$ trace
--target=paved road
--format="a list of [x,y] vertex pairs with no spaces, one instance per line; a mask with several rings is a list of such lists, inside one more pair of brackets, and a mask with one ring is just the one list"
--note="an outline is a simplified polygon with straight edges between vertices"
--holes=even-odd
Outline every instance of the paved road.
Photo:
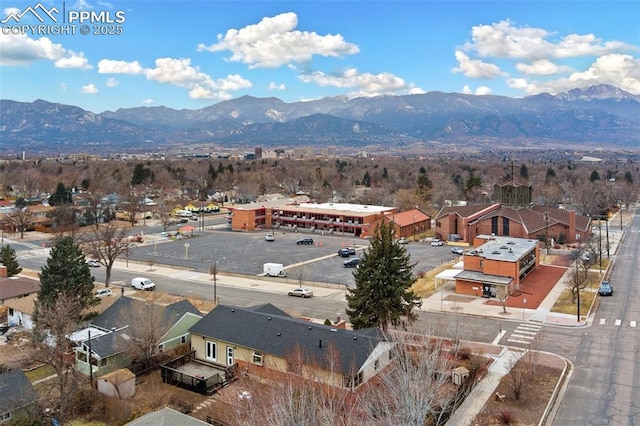
[[599,307],[592,319],[591,327],[575,330],[575,334],[580,334],[580,340],[574,355],[570,356],[575,366],[575,371],[554,422],[557,425],[623,425],[627,426],[640,425],[640,296],[638,291],[640,283],[640,266],[638,255],[640,251],[640,216],[637,212],[626,233],[616,255],[616,260],[610,279],[614,287],[614,296],[601,299]]
[[[551,425],[640,425],[640,310],[640,298],[638,291],[640,268],[638,257],[640,250],[640,215],[636,215],[626,232],[616,255],[615,266],[610,276],[615,292],[613,297],[601,299],[599,307],[591,317],[587,326],[569,328],[536,324],[513,318],[501,321],[491,318],[475,318],[471,322],[468,316],[450,313],[420,312],[421,325],[432,329],[435,323],[441,335],[456,335],[460,338],[486,342],[499,341],[504,345],[530,347],[534,338],[541,349],[565,356],[574,363],[575,369],[560,407]],[[223,303],[245,306],[267,302],[276,304],[286,310],[310,317],[334,319],[337,313],[344,315],[344,291],[336,288],[323,290],[323,296],[305,300],[287,297],[280,283],[270,290],[268,281],[262,281],[253,288],[241,288],[225,284],[225,278],[220,276],[217,294]],[[189,279],[190,269],[171,277],[153,277],[160,290],[180,295],[213,298],[213,284]],[[202,237],[203,248],[210,247],[216,253],[226,244],[233,244],[230,259],[239,264],[247,247],[259,248],[264,242],[260,235],[214,232],[209,235],[217,242],[213,245]],[[283,239],[286,249],[300,252],[303,260],[308,253],[316,256],[319,252],[331,254],[336,250],[338,240],[319,240],[324,242],[329,241],[332,246],[295,247],[296,234]],[[31,250],[33,257],[20,257],[22,266],[37,269],[44,263],[45,255],[27,244],[16,249]],[[127,282],[141,272],[127,272],[126,268],[114,271],[113,281]],[[418,254],[427,244],[409,245]],[[142,250],[160,250],[161,242],[157,246],[147,245]],[[238,245],[235,235],[246,239],[246,243]],[[93,271],[99,281],[103,269]],[[326,261],[340,260],[331,256]]]

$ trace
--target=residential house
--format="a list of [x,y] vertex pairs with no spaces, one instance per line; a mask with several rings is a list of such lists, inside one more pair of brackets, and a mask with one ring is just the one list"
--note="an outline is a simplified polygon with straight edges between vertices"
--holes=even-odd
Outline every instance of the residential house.
[[235,366],[253,375],[273,377],[279,374],[299,374],[306,378],[320,381],[326,384],[352,390],[369,380],[391,360],[394,344],[385,340],[378,329],[350,330],[293,318],[270,303],[247,308],[220,305],[212,310],[190,329],[192,349],[196,359],[222,366]]
[[394,228],[394,234],[396,238],[414,239],[415,240],[418,236],[431,229],[431,217],[425,213],[418,209],[413,209],[407,211],[385,215],[385,219],[389,221]]
[[76,365],[78,370],[88,375],[90,371],[88,361],[90,352],[93,366],[93,374],[98,376],[131,365],[135,355],[132,351],[136,348],[150,345],[143,350],[149,350],[151,355],[167,351],[190,341],[189,328],[198,322],[202,317],[201,313],[188,301],[184,300],[167,305],[161,305],[151,302],[122,296],[91,322],[91,326],[105,332],[103,335],[82,341],[81,345],[75,347],[76,357]]
[[496,297],[499,291],[503,291],[508,294],[519,288],[521,280],[525,277],[539,264],[540,244],[539,240],[499,237],[482,235],[475,238],[474,249],[465,251],[463,257],[463,270],[455,274],[456,288],[456,293],[466,294],[487,297]]
[[34,325],[33,317],[35,309],[35,302],[37,298],[37,293],[32,293],[27,296],[19,298],[15,298],[8,300],[4,303],[7,309],[7,324],[11,327],[21,326],[28,331],[33,329]]
[[37,418],[37,414],[39,410],[38,403],[38,396],[29,380],[22,370],[17,369],[0,373],[0,403],[0,423],[8,422],[19,418],[30,419]]

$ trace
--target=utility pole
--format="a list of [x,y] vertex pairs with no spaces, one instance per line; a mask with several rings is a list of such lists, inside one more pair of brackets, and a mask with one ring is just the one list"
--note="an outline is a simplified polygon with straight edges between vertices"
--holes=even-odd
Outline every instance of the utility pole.
[[578,262],[581,260],[577,259],[576,262],[576,270],[575,274],[576,280],[577,302],[577,321],[580,322],[580,295],[579,276]]
[[550,251],[549,242],[548,231],[549,223],[549,216],[548,212],[545,212],[544,214],[545,226],[545,240],[546,254],[549,255]]

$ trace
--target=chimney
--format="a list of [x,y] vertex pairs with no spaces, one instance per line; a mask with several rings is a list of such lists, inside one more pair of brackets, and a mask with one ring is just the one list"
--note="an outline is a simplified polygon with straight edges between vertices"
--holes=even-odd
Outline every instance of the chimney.
[[0,265],[0,277],[7,277],[8,275],[7,271],[7,267],[1,264]]

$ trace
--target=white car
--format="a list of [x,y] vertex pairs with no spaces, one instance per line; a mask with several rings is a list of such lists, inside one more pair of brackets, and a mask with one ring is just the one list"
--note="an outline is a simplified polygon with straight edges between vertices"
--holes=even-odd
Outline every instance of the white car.
[[290,296],[295,296],[305,298],[310,298],[313,296],[313,292],[309,289],[303,288],[297,288],[287,293]]
[[141,277],[135,277],[137,278],[133,278],[131,284],[133,288],[140,290],[148,291],[152,291],[155,289],[155,285],[152,281],[147,278]]
[[266,241],[273,242],[275,239],[273,234],[269,233],[270,234],[266,234],[265,239]]
[[91,267],[100,267],[101,265],[99,261],[91,259],[87,260],[86,259],[86,264]]
[[443,246],[443,241],[439,239],[433,239],[430,245],[433,246]]
[[96,297],[100,298],[112,296],[112,290],[108,288],[104,288],[96,291]]

